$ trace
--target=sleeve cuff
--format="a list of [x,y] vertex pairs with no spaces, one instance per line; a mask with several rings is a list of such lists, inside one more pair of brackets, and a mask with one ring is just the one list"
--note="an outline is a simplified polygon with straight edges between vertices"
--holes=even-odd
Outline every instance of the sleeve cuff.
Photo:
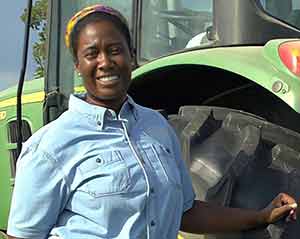
[[194,202],[194,198],[190,200],[185,202],[183,206],[183,211],[185,212],[193,207]]
[[15,228],[8,228],[7,230],[7,234],[14,237],[18,238],[22,238],[39,239],[46,239],[48,235],[48,233],[44,233],[44,234],[39,232],[38,234],[36,231],[30,230],[23,230],[21,231]]

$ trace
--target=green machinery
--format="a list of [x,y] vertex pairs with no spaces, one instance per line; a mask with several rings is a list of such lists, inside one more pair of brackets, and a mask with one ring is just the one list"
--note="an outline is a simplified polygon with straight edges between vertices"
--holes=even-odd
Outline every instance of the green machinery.
[[[218,172],[209,182],[205,180],[212,175],[205,175],[199,164],[209,165],[209,161],[203,159],[202,143],[208,144],[205,139],[197,140],[199,136],[197,132],[209,138],[217,134],[219,129],[223,128],[223,136],[216,139],[221,145],[231,137],[234,147],[230,155],[237,157],[236,142],[242,142],[245,123],[252,129],[247,134],[252,136],[257,145],[263,144],[263,153],[270,152],[274,160],[276,152],[283,152],[284,160],[288,159],[288,165],[297,171],[299,164],[296,156],[300,149],[300,126],[300,41],[296,38],[300,37],[300,4],[295,0],[225,0],[126,0],[122,1],[112,0],[101,1],[97,0],[60,1],[48,0],[48,35],[46,73],[44,78],[26,81],[23,88],[21,109],[22,113],[22,129],[18,131],[16,86],[0,92],[0,179],[0,229],[5,233],[18,153],[18,140],[25,140],[43,125],[55,119],[66,109],[69,95],[74,92],[84,92],[80,79],[75,73],[70,54],[64,45],[64,33],[67,20],[77,11],[87,5],[102,2],[118,9],[127,17],[131,29],[136,56],[137,67],[133,73],[132,82],[129,93],[138,103],[161,111],[175,128],[182,143],[184,157],[190,169],[197,196],[202,199],[213,200],[223,205],[249,207],[261,207],[258,196],[257,205],[237,203],[242,196],[243,186],[237,189],[235,185],[239,185],[239,173],[246,174],[245,168],[239,166],[235,177],[227,173],[233,165],[219,157],[220,152],[216,152],[216,158],[222,162]],[[201,238],[191,235],[184,235],[184,238]],[[273,181],[269,182],[265,180],[272,189]],[[293,195],[299,196],[297,189]],[[227,135],[233,128],[231,136]],[[254,154],[255,158],[261,157]]]

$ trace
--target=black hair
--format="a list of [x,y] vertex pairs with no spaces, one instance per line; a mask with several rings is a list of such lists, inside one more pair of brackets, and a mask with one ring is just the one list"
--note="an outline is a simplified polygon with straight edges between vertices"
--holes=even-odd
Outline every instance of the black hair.
[[132,52],[132,45],[130,32],[128,26],[121,21],[118,17],[106,13],[100,12],[95,12],[88,15],[78,22],[75,26],[70,35],[70,50],[72,54],[74,62],[77,62],[77,58],[78,42],[79,35],[82,29],[89,24],[92,23],[105,20],[108,21],[112,22],[125,37],[125,39],[128,45],[131,54]]

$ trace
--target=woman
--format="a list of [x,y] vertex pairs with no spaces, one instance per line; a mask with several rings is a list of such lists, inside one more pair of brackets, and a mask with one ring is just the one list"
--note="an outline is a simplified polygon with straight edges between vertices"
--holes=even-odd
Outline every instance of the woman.
[[42,128],[25,143],[18,162],[15,185],[9,220],[8,230],[9,238],[115,238],[176,238],[179,229],[189,232],[204,233],[236,231],[272,223],[285,215],[288,220],[295,219],[295,200],[285,194],[280,194],[263,210],[257,211],[217,207],[195,199],[190,178],[181,157],[179,144],[173,130],[159,113],[136,104],[127,94],[131,77],[132,51],[130,35],[126,21],[122,15],[114,9],[101,5],[96,5],[84,9],[75,15],[69,22],[66,34],[66,44],[73,54],[75,68],[82,77],[87,93],[83,95],[71,95],[68,110],[55,121]]

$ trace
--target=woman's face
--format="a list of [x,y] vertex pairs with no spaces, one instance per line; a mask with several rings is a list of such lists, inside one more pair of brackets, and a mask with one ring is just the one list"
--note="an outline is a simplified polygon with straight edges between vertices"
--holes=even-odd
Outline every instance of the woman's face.
[[131,77],[131,54],[127,43],[125,37],[112,22],[103,19],[102,21],[92,22],[86,25],[80,32],[78,38],[77,58],[76,69],[81,75],[83,79],[83,83],[87,91],[87,101],[90,103],[102,106],[116,110],[120,108],[123,102],[126,97]]

